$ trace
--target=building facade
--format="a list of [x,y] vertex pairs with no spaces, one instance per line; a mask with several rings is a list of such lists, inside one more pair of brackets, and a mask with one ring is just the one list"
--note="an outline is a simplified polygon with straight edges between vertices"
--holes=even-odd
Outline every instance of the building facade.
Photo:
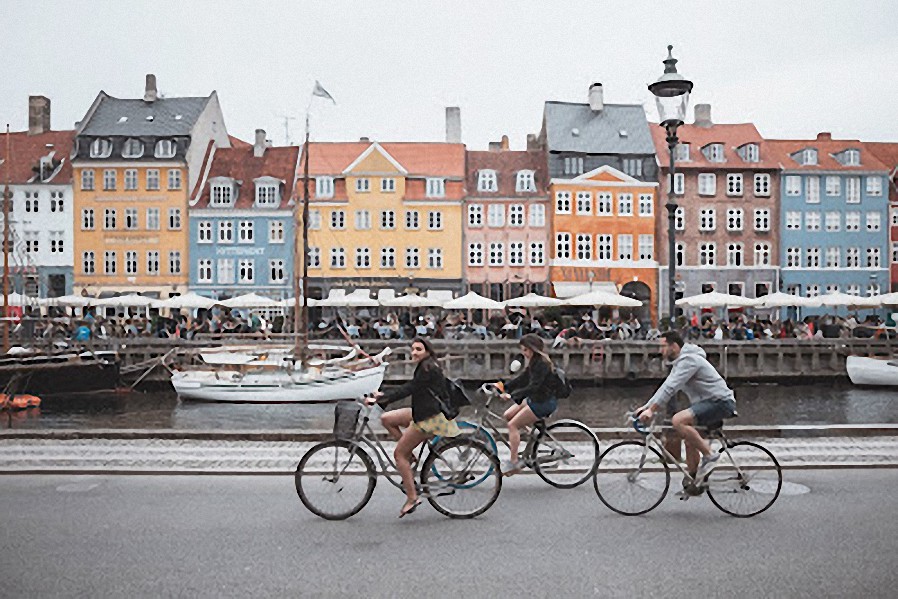
[[154,76],[148,75],[144,99],[118,99],[101,92],[77,128],[74,155],[74,208],[75,292],[101,296],[127,292],[140,292],[151,296],[164,298],[186,292],[188,280],[188,234],[187,209],[189,193],[208,164],[211,146],[227,148],[231,146],[215,91],[208,97],[163,98],[158,95]]
[[889,213],[889,237],[890,283],[889,290],[893,292],[898,291],[898,143],[866,143],[865,146],[874,156],[880,160],[889,171],[888,181]]
[[500,301],[533,292],[543,294],[547,293],[549,274],[548,261],[550,209],[545,153],[537,151],[509,151],[505,137],[494,151],[467,151],[467,196],[465,201],[464,244],[464,277],[468,289]]
[[[777,291],[779,279],[778,244],[779,202],[779,157],[767,148],[763,139],[753,124],[714,124],[711,120],[709,104],[695,106],[696,122],[678,129],[679,144],[675,151],[676,177],[674,193],[679,207],[675,222],[676,298],[715,291],[754,298]],[[658,298],[660,314],[669,314],[668,273],[669,255],[667,199],[669,195],[669,155],[664,128],[655,125],[652,130],[660,168],[660,179],[665,198],[660,207],[657,219],[659,245],[661,293]]]
[[293,296],[292,274],[294,270],[295,218],[295,186],[300,151],[298,146],[269,147],[263,130],[257,130],[255,144],[229,148],[212,149],[211,164],[197,187],[189,209],[189,286],[192,291],[218,299],[252,292],[275,299],[282,299]]

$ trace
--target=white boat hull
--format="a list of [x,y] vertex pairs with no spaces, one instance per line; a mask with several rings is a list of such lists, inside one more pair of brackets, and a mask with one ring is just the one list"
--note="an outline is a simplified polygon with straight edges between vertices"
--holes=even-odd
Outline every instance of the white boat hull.
[[852,383],[859,385],[882,386],[898,386],[898,360],[870,358],[857,356],[848,356],[846,364],[848,375]]
[[181,399],[220,402],[257,403],[288,403],[321,402],[358,398],[378,390],[383,380],[386,364],[353,372],[345,370],[329,372],[314,377],[284,369],[242,375],[238,372],[230,370],[193,370],[173,373],[171,382]]

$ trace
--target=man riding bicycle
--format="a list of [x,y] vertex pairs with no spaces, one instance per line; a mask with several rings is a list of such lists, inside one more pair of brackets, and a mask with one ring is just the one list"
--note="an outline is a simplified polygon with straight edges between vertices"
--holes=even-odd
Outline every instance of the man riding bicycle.
[[[701,485],[707,476],[714,468],[720,454],[711,454],[710,444],[696,430],[695,425],[705,426],[735,416],[735,400],[733,392],[713,366],[708,361],[704,350],[693,344],[685,344],[681,335],[673,330],[661,335],[662,358],[672,364],[672,369],[666,380],[647,403],[639,411],[639,419],[646,423],[651,420],[658,406],[663,406],[680,391],[684,392],[690,400],[690,407],[675,414],[671,420],[672,426],[685,442],[687,467],[697,486]],[[699,453],[702,457],[699,464]]]

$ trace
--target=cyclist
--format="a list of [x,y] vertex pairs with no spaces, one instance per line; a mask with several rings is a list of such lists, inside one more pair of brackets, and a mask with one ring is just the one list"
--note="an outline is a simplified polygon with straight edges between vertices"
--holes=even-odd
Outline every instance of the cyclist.
[[368,402],[372,403],[376,400],[382,408],[411,394],[411,407],[391,411],[382,415],[381,421],[393,439],[397,441],[394,456],[407,498],[400,511],[400,518],[413,512],[421,502],[417,495],[412,467],[413,453],[418,446],[432,436],[453,437],[460,433],[455,421],[447,419],[442,412],[437,397],[447,397],[445,376],[437,361],[437,356],[430,341],[417,336],[411,343],[411,360],[417,364],[412,380],[398,387],[382,392],[375,392]]
[[[704,426],[735,416],[735,400],[733,392],[713,366],[708,361],[704,350],[693,344],[685,344],[681,335],[673,330],[661,334],[662,358],[672,364],[672,369],[666,380],[647,403],[640,409],[639,419],[646,423],[651,420],[657,407],[663,406],[675,396],[678,391],[683,391],[689,399],[691,406],[673,415],[671,422],[674,429],[685,442],[687,467],[697,486],[702,484],[707,476],[713,469],[721,454],[711,454],[710,445],[695,428],[695,424]],[[702,457],[699,463],[699,453]]]
[[505,411],[504,416],[508,423],[510,458],[504,465],[503,474],[510,476],[521,470],[522,466],[518,459],[518,450],[520,442],[520,429],[550,416],[557,409],[557,400],[555,396],[556,382],[555,367],[545,350],[543,340],[533,332],[522,336],[519,342],[526,364],[521,374],[504,385],[504,391],[501,397],[506,400],[513,400],[516,404]]

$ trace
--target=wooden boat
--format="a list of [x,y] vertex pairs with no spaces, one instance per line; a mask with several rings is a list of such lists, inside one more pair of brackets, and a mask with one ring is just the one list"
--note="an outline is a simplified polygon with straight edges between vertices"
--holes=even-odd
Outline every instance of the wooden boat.
[[0,390],[14,394],[31,394],[42,397],[115,390],[121,383],[119,373],[119,360],[116,352],[86,352],[71,351],[55,354],[33,352],[16,355],[5,355],[0,358]]
[[40,398],[29,394],[12,394],[0,393],[0,410],[8,409],[15,410],[27,409],[40,406],[41,402]]
[[848,356],[846,364],[848,375],[852,383],[856,385],[883,386],[898,386],[898,360],[886,358],[874,358],[855,356]]

